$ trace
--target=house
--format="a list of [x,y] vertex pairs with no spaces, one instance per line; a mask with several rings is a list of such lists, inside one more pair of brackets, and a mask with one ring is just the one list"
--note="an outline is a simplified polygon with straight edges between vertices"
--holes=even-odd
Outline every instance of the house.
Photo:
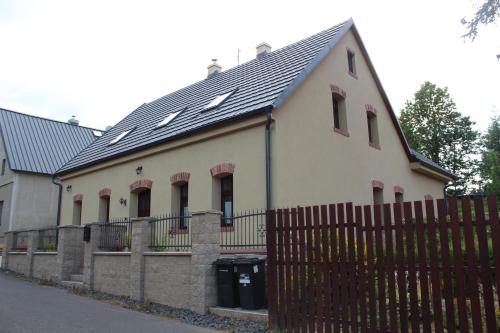
[[249,209],[352,201],[358,204],[365,204],[442,197],[443,186],[453,178],[452,174],[410,148],[354,24],[352,19],[273,52],[267,43],[258,44],[256,59],[225,71],[215,62],[208,67],[208,76],[201,81],[140,106],[61,168],[57,174],[67,191],[63,191],[61,218],[62,224],[80,224],[122,217],[142,217],[170,212],[176,214],[213,209],[220,210],[226,216]]
[[61,167],[97,138],[102,132],[79,126],[76,119],[69,120],[72,124],[42,118],[24,114],[0,108],[0,161],[1,165],[0,180],[0,245],[5,231],[54,226],[58,223],[57,219],[59,203],[60,187],[53,179],[53,174]]

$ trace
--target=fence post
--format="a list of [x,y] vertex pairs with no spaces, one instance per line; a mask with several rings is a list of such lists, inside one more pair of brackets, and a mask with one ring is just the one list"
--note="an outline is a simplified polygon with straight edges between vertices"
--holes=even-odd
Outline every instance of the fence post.
[[191,226],[192,232],[191,280],[192,287],[190,304],[192,310],[198,313],[204,314],[208,312],[209,307],[216,305],[217,301],[215,268],[213,264],[220,256],[220,236],[221,220],[222,212],[214,210],[210,210],[193,213]]
[[101,230],[99,224],[93,224],[89,227],[91,227],[91,234],[90,241],[85,243],[84,248],[84,270],[83,275],[84,285],[90,290],[94,290],[94,263],[95,261],[94,252],[98,250],[99,246],[100,236]]
[[58,228],[57,270],[57,276],[60,281],[68,280],[72,274],[82,274],[84,253],[83,230],[83,226],[71,225],[65,225]]
[[150,229],[151,227],[150,222],[154,219],[147,217],[149,218],[136,218],[132,219],[132,237],[131,246],[130,269],[130,297],[134,300],[142,302],[144,301],[144,288],[145,266],[145,261],[144,252],[148,251],[150,243],[151,234]]
[[27,253],[28,265],[28,273],[27,275],[30,279],[33,275],[33,271],[34,255],[32,254],[38,250],[39,240],[39,231],[37,230],[29,230],[28,233]]
[[7,232],[5,232],[4,237],[4,245],[2,257],[2,268],[4,269],[8,269],[8,254],[12,249],[14,238],[14,233],[11,231]]

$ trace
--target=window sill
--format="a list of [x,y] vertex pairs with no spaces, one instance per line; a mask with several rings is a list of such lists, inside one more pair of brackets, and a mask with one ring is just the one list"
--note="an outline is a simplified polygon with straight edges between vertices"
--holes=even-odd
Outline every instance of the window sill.
[[348,74],[352,77],[356,79],[358,79],[358,78],[357,74],[354,73],[350,71],[348,71]]
[[334,132],[338,133],[347,137],[350,137],[350,135],[348,131],[343,129],[338,128],[334,128]]
[[222,226],[221,228],[221,232],[234,232],[235,229],[234,226]]
[[381,148],[379,144],[371,143],[370,141],[369,146],[371,147],[378,150],[381,150]]
[[180,234],[188,234],[189,232],[190,231],[186,228],[187,229],[173,229],[169,230],[169,234],[171,235]]

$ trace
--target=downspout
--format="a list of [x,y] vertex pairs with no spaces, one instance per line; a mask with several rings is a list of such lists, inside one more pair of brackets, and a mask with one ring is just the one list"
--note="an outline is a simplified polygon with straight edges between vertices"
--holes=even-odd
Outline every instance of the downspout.
[[267,114],[267,118],[265,130],[265,150],[266,184],[266,209],[272,209],[271,194],[271,138],[271,134],[270,127],[273,120],[272,115],[272,107],[269,107]]
[[58,197],[57,210],[56,222],[56,226],[59,226],[60,224],[61,205],[62,197],[62,184],[58,182],[56,182],[56,177],[55,174],[52,178],[52,183],[58,187],[59,189]]

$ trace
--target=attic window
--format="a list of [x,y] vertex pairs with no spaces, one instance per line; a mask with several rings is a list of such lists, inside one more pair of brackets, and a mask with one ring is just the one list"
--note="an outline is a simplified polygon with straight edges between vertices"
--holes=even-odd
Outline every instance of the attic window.
[[228,98],[230,97],[230,95],[235,91],[233,91],[220,95],[216,96],[207,106],[205,106],[203,111],[206,111],[217,107],[221,104]]
[[179,110],[179,111],[168,114],[166,118],[159,123],[157,124],[156,129],[163,127],[167,125],[179,115],[183,110]]
[[352,76],[356,78],[357,78],[356,67],[355,58],[355,54],[352,50],[348,49],[347,50],[348,69],[348,73]]
[[100,137],[102,136],[102,132],[101,131],[93,130],[93,135],[96,137]]
[[119,142],[120,141],[130,133],[134,129],[129,129],[131,130],[125,131],[123,132],[110,142],[108,145],[113,145]]

